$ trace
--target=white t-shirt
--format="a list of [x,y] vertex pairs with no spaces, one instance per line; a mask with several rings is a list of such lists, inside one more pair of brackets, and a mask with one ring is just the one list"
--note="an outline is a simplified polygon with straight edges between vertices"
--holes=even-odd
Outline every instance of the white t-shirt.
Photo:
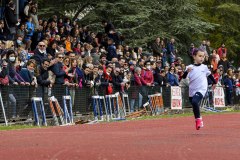
[[211,73],[206,65],[202,64],[198,66],[194,65],[190,65],[186,67],[187,70],[190,66],[192,69],[188,74],[189,80],[189,97],[193,97],[194,96],[196,92],[200,92],[204,97],[207,91],[208,87],[207,75],[208,77]]

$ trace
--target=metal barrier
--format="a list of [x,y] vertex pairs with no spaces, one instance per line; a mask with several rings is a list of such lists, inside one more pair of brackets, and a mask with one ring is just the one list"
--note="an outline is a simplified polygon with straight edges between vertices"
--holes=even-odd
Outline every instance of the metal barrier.
[[[73,120],[72,104],[72,100],[71,96],[63,96],[63,106],[64,118],[65,124],[72,124],[74,123]],[[69,108],[67,105],[67,100],[69,103]]]
[[47,126],[46,117],[44,108],[43,101],[41,97],[33,97],[32,100],[32,106],[34,115],[35,123],[37,126],[40,126],[39,114],[37,105],[38,101],[40,105],[40,108],[39,106],[41,114],[42,120],[42,125]]
[[53,96],[51,97],[49,97],[49,104],[53,117],[55,125],[59,126],[60,124],[63,125],[64,125],[63,114],[63,112],[59,104],[57,99]]
[[[48,99],[49,95],[57,97],[60,107],[64,107],[64,100],[63,96],[70,96],[72,101],[72,109],[73,115],[84,114],[88,114],[93,112],[94,108],[92,101],[92,97],[94,94],[91,89],[86,87],[80,88],[69,88],[66,86],[60,85],[56,85],[50,90],[46,88],[40,86],[36,88],[28,86],[17,86],[0,86],[0,88],[2,95],[2,100],[3,104],[0,110],[0,122],[2,123],[20,121],[25,120],[29,118],[34,118],[32,104],[32,97],[42,97],[46,118],[53,118],[52,112],[50,108]],[[119,113],[111,111],[113,118],[120,118],[130,112],[130,106],[134,106],[136,110],[141,110],[141,105],[149,101],[147,96],[161,93],[163,101],[163,108],[170,108],[171,99],[170,92],[170,87],[162,87],[158,86],[150,87],[145,86],[141,87],[137,86],[132,86],[121,95],[121,101],[116,101],[116,96],[114,97],[105,96],[103,91],[104,90],[99,91],[99,96],[104,96],[106,104],[108,98],[108,105],[111,105],[114,109],[113,105],[117,107],[116,105],[117,103],[120,110],[122,105],[125,110]],[[188,98],[188,87],[182,89],[183,107],[191,107]],[[240,105],[240,96],[236,96],[234,93],[232,98],[233,104]],[[101,112],[105,113],[111,109],[109,108],[104,108],[104,104]],[[68,120],[69,123],[69,117],[72,119],[70,112],[68,111],[69,115]],[[103,104],[103,99],[101,99],[101,103]],[[114,95],[117,92],[113,91]],[[3,115],[5,110],[5,116]],[[101,117],[98,118],[101,119]]]
[[123,105],[122,99],[120,94],[118,91],[117,93],[109,95],[107,95],[105,96],[106,100],[106,111],[108,117],[109,115],[112,120],[117,120],[124,119],[126,115],[126,112],[125,105]]

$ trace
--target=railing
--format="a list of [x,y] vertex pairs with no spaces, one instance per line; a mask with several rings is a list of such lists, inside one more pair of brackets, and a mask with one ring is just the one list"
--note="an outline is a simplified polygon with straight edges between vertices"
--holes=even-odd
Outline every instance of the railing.
[[[89,88],[85,87],[81,88],[75,88],[59,85],[55,85],[52,89],[46,88],[41,86],[37,88],[26,86],[1,86],[2,99],[6,114],[7,121],[14,121],[25,120],[29,118],[33,118],[31,99],[33,97],[42,97],[44,103],[46,116],[47,118],[51,118],[52,114],[49,105],[48,97],[53,96],[57,98],[59,103],[62,108],[63,102],[62,96],[66,95],[70,95],[72,99],[73,113],[74,115],[81,114],[85,114],[92,113],[93,109],[91,97],[94,95],[104,95],[105,91],[101,88]],[[162,93],[163,103],[164,108],[170,108],[171,98],[170,87],[164,87],[156,86],[152,87],[144,86],[141,87],[137,86],[133,86],[126,90],[125,89],[125,93],[128,94],[129,99],[129,103],[132,111],[139,110],[144,103],[148,101],[148,95],[159,93]],[[183,108],[191,107],[188,98],[188,87],[182,87],[182,94]],[[235,91],[232,95],[233,104],[238,105],[240,104],[239,97],[236,96]],[[2,107],[0,107],[0,122],[4,122]],[[118,90],[114,89],[113,93],[119,92]]]

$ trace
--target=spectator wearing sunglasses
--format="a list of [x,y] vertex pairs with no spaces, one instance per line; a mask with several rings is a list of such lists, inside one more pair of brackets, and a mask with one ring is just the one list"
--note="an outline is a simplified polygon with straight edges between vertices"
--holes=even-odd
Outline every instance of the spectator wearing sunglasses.
[[58,62],[54,64],[51,69],[52,71],[56,76],[55,84],[59,84],[63,85],[64,83],[64,79],[67,74],[63,69],[63,64],[64,54],[60,53],[59,52],[56,56],[56,61]]
[[44,59],[47,59],[46,48],[46,47],[45,43],[41,41],[42,42],[39,42],[37,47],[35,51],[34,52],[34,56],[31,58],[33,59],[37,62],[37,66],[38,65],[42,64]]

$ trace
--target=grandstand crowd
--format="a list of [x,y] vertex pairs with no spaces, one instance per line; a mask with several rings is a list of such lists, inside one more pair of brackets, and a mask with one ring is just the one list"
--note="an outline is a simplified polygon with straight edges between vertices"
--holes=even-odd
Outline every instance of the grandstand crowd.
[[[11,0],[8,4],[5,10],[4,18],[0,22],[0,46],[1,64],[0,81],[1,85],[13,85],[42,86],[50,88],[56,85],[64,85],[81,90],[82,86],[93,90],[93,94],[98,94],[98,90],[105,94],[111,94],[114,92],[127,92],[131,86],[163,86],[167,87],[172,86],[188,86],[188,80],[182,78],[186,65],[177,50],[174,37],[169,40],[158,37],[152,42],[150,52],[145,51],[142,47],[130,46],[124,42],[124,36],[120,35],[112,23],[106,20],[101,20],[102,32],[97,33],[89,27],[68,18],[64,18],[54,15],[48,19],[41,19],[38,15],[38,6],[36,2],[29,0],[20,19],[17,19],[15,13],[15,5]],[[212,72],[216,81],[226,89],[227,105],[232,105],[231,99],[232,94],[240,95],[240,70],[239,66],[233,66],[228,59],[228,50],[224,43],[218,45],[221,47],[215,49],[210,47],[210,41],[204,39],[201,45],[189,44],[189,52],[185,54],[192,58],[192,54],[195,48],[202,48],[205,52],[205,63]],[[138,90],[136,95],[139,99],[141,95],[144,90]],[[134,110],[134,100],[131,100],[131,109]]]

